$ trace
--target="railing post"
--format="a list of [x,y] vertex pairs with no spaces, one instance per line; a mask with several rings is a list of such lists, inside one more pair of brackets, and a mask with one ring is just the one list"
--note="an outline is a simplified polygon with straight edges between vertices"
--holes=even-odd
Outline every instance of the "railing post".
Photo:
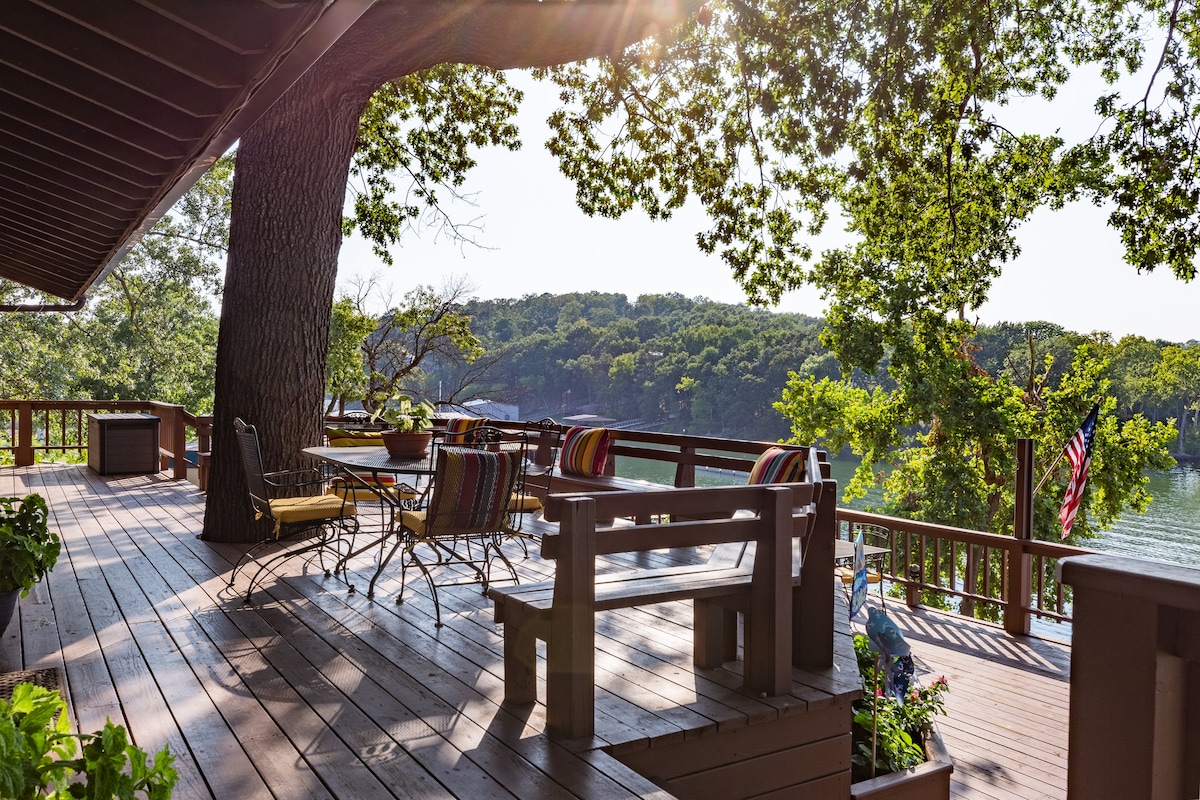
[[197,478],[198,486],[201,491],[207,491],[208,476],[211,456],[212,416],[196,416],[196,427],[198,447],[198,465]]
[[679,458],[676,465],[674,484],[676,488],[690,488],[695,486],[695,467],[694,460],[696,448],[691,446],[681,446]]
[[595,586],[597,517],[594,498],[567,499],[560,524],[559,551],[557,555],[550,626],[550,639],[547,646],[546,727],[571,739],[594,734],[595,700]]
[[168,435],[173,456],[173,477],[177,480],[186,480],[188,475],[188,464],[186,459],[187,441],[187,429],[183,405],[178,405],[168,406],[171,410],[170,417],[171,423],[169,427]]
[[14,458],[16,466],[30,466],[34,464],[32,402],[19,402],[17,410],[17,440]]
[[1032,557],[1023,544],[1032,539],[1033,522],[1034,462],[1034,442],[1030,439],[1022,438],[1017,440],[1015,471],[1014,540],[1012,547],[1008,551],[1008,575],[1007,598],[1004,609],[1004,628],[1011,634],[1026,635],[1030,634],[1031,616],[1028,608],[1032,592]]

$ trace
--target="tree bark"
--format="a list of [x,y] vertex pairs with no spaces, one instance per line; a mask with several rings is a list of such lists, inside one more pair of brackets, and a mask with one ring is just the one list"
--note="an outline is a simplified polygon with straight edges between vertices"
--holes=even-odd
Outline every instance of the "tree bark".
[[469,63],[501,68],[545,66],[614,53],[683,18],[700,4],[697,0],[578,0],[569,3],[482,0],[384,0],[372,6],[322,58],[242,138],[237,155],[227,268],[217,352],[212,463],[202,538],[209,541],[250,542],[265,533],[255,529],[233,430],[235,416],[257,426],[267,470],[294,468],[303,464],[300,448],[320,443],[328,343],[347,174],[357,140],[358,120],[373,91],[384,82],[441,63]]

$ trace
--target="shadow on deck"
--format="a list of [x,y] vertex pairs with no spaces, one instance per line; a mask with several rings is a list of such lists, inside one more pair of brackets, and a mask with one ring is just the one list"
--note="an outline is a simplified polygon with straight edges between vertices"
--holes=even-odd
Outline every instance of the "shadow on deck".
[[[616,798],[673,796],[644,776],[670,776],[671,786],[690,797],[727,797],[748,770],[786,777],[804,763],[847,759],[849,742],[836,737],[858,685],[847,625],[840,624],[833,669],[818,673],[795,670],[792,694],[773,698],[753,697],[740,689],[739,661],[711,671],[692,667],[689,604],[671,603],[603,613],[597,618],[596,737],[562,742],[544,734],[544,705],[502,706],[501,643],[489,601],[473,586],[441,591],[444,628],[434,627],[433,605],[420,581],[411,581],[402,607],[391,602],[399,580],[383,585],[380,602],[349,594],[340,582],[290,563],[280,580],[267,578],[252,607],[224,582],[238,549],[198,541],[205,497],[189,484],[154,476],[102,479],[78,466],[0,469],[0,493],[46,495],[66,548],[56,570],[19,607],[19,619],[0,643],[0,671],[58,668],[79,729],[94,730],[108,717],[124,725],[147,751],[170,745],[181,775],[175,798],[416,797]],[[956,798],[1063,797],[1066,778],[1067,647],[1011,637],[990,626],[889,603],[929,678],[944,673],[952,686],[940,728],[955,761]],[[806,797],[845,797],[849,778],[836,776],[806,789]],[[532,557],[519,565],[525,579],[546,578],[552,567]],[[695,556],[663,550],[650,556],[665,565]]]

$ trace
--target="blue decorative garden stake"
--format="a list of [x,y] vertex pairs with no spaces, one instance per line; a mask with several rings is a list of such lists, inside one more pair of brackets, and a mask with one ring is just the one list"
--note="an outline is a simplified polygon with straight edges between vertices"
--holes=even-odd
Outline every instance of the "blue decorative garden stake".
[[864,605],[867,597],[868,589],[868,584],[862,532],[860,530],[855,537],[853,569],[854,571],[850,604],[850,619],[854,618]]
[[[866,632],[872,650],[878,653],[876,664],[876,675],[883,673],[885,682],[883,693],[894,696],[898,703],[902,703],[910,685],[915,669],[910,647],[900,630],[882,609],[869,608]],[[872,730],[872,777],[877,756],[877,730]],[[878,709],[876,705],[873,716],[877,721]],[[878,703],[878,695],[873,702]],[[876,685],[877,696],[879,690]]]

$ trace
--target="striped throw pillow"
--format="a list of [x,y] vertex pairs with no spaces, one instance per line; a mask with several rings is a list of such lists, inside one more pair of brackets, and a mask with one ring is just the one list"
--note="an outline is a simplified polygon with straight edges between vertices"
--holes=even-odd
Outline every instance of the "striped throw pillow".
[[758,484],[798,482],[804,479],[807,454],[800,450],[789,450],[777,447],[771,447],[764,451],[757,459],[749,474],[748,484]]
[[563,474],[571,474],[586,477],[596,477],[604,474],[611,440],[609,432],[603,428],[591,428],[575,426],[568,430],[564,436],[560,459],[560,469]]
[[466,434],[477,427],[481,426],[485,422],[485,418],[473,417],[454,417],[447,419],[445,443],[463,443],[467,441]]

